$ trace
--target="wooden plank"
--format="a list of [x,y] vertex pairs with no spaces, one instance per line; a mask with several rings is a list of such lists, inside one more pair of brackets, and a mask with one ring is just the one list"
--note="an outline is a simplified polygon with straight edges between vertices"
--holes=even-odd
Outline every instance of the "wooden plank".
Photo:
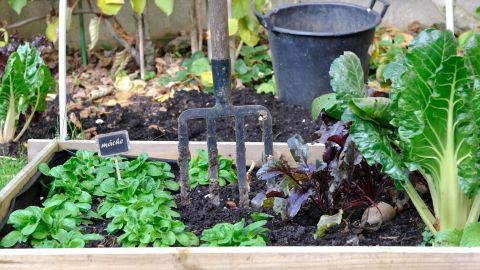
[[[155,158],[171,160],[178,160],[178,141],[131,141],[131,150],[126,155],[136,156],[144,152],[148,153],[150,157]],[[262,165],[263,155],[263,142],[246,142],[246,160],[249,165],[253,160],[257,166]],[[79,140],[72,140],[70,141],[59,141],[59,145],[60,149],[79,150],[79,149],[96,151],[95,141]],[[218,142],[219,155],[220,154],[235,160],[236,154],[235,142]],[[284,155],[291,164],[295,164],[291,156],[287,143],[274,143],[274,155]],[[50,140],[28,140],[28,153],[29,157],[34,155]],[[321,158],[324,151],[324,145],[320,144],[308,145],[311,153],[311,162]],[[206,149],[206,142],[194,142],[189,143],[191,153],[194,154],[197,149]]]
[[0,220],[3,220],[10,206],[11,201],[23,188],[27,184],[30,179],[37,171],[38,165],[49,160],[54,154],[58,149],[58,144],[57,140],[50,140],[40,152],[16,175],[0,192]]
[[54,270],[59,269],[66,270],[87,269],[91,270],[164,269],[196,269],[223,270],[236,269],[253,270],[270,269],[281,270],[300,269],[304,270],[317,269],[374,270],[413,270],[433,269],[437,270],[450,269],[479,269],[480,261],[480,248],[438,248],[414,247],[246,247],[237,248],[120,248],[88,249],[2,249],[0,253],[0,269],[17,270],[45,269]]

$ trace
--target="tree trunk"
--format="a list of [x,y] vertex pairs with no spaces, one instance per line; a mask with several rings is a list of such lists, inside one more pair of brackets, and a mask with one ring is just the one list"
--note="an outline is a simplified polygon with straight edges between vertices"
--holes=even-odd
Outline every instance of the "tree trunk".
[[[155,70],[155,47],[152,41],[150,34],[150,29],[147,17],[148,7],[148,6],[147,6],[142,17],[143,26],[144,46],[145,68],[148,72],[149,71]],[[147,4],[148,5],[148,1]]]

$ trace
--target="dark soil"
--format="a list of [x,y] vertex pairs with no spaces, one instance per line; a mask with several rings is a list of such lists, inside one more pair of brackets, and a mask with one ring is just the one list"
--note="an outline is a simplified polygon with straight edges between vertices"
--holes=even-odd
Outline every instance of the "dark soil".
[[[200,238],[203,230],[212,227],[216,224],[225,222],[234,223],[244,219],[251,223],[250,215],[255,212],[264,212],[274,216],[266,225],[270,231],[268,235],[269,239],[268,245],[275,246],[350,246],[354,245],[369,246],[418,246],[422,241],[421,233],[424,226],[421,219],[414,208],[409,208],[399,213],[392,221],[382,225],[377,231],[357,232],[352,224],[356,220],[346,218],[341,225],[330,229],[323,238],[315,239],[313,236],[316,230],[316,226],[321,214],[316,208],[310,207],[303,208],[293,220],[284,221],[270,209],[241,208],[228,206],[226,202],[230,204],[238,202],[238,185],[230,185],[221,189],[221,203],[219,207],[212,205],[206,196],[209,192],[207,186],[199,186],[190,193],[191,203],[187,206],[181,206],[179,194],[175,196],[181,218],[188,230],[194,233]],[[104,240],[88,242],[86,247],[121,247],[116,241],[118,235],[113,235],[105,232],[110,220],[102,220],[92,219],[93,224],[83,225],[84,233],[97,233],[104,236]],[[265,184],[253,180],[251,188],[250,198],[263,189]],[[360,216],[364,208],[358,208],[348,212],[343,216]],[[30,244],[20,243],[14,248],[31,248]],[[98,205],[100,201],[95,201],[92,210]]]
[[[191,108],[210,107],[214,105],[213,95],[196,91],[177,91],[172,99],[162,102],[152,101],[150,97],[134,96],[131,104],[123,107],[119,105],[111,107],[104,107],[105,113],[97,117],[92,117],[85,119],[80,119],[83,131],[92,128],[96,128],[96,133],[101,134],[121,130],[128,130],[131,140],[146,140],[173,141],[178,140],[178,126],[177,121],[180,114],[187,109]],[[308,110],[298,106],[288,105],[280,101],[270,94],[258,94],[254,91],[246,89],[232,91],[232,101],[234,105],[263,105],[270,110],[273,120],[273,139],[277,142],[286,142],[292,135],[299,134],[308,142],[312,141],[312,136],[318,128],[317,122],[312,121]],[[45,139],[54,138],[58,132],[58,106],[56,101],[49,103],[46,112],[38,114],[23,137],[21,142],[25,142],[29,139]],[[247,141],[262,141],[262,123],[254,116],[245,118],[245,135]],[[234,119],[222,119],[217,122],[217,141],[235,141]],[[206,125],[204,120],[194,120],[189,122],[189,134],[192,141],[206,141]],[[22,143],[17,144],[0,145],[0,155],[16,156],[24,151]],[[78,117],[80,109],[73,110]],[[81,106],[85,108],[93,104],[89,103]],[[100,124],[96,123],[100,118],[104,122]]]
[[[208,192],[208,187],[199,187],[191,192],[191,203],[187,206],[180,206],[179,195],[177,199],[182,220],[191,231],[198,235],[206,228],[213,227],[216,223],[227,222],[234,223],[239,221],[243,218],[249,222],[251,213],[258,212],[265,212],[274,216],[266,225],[270,229],[269,238],[269,245],[276,246],[339,246],[352,245],[373,246],[377,245],[386,246],[418,246],[422,241],[421,233],[424,227],[423,223],[414,208],[409,208],[399,213],[392,221],[382,225],[378,230],[374,231],[355,232],[353,224],[356,219],[347,219],[340,225],[329,230],[326,236],[315,240],[313,236],[316,230],[316,226],[321,214],[316,208],[303,208],[293,220],[285,221],[269,209],[239,208],[229,208],[226,202],[238,202],[238,189],[236,185],[231,185],[221,189],[221,207],[214,207],[205,196]],[[254,198],[255,194],[264,188],[264,184],[254,180],[251,189],[250,198]],[[360,216],[365,208],[359,208],[346,212],[343,216]]]
[[[409,208],[401,212],[390,222],[382,225],[379,230],[359,232],[352,226],[364,210],[360,208],[352,209],[343,215],[346,221],[340,225],[331,229],[325,237],[316,240],[312,237],[321,214],[316,208],[306,208],[301,210],[294,220],[284,221],[276,215],[268,222],[270,245],[294,246],[309,245],[359,245],[412,246],[420,244],[422,240],[421,233],[424,226],[414,208]],[[152,101],[146,97],[134,96],[133,103],[125,107],[105,107],[105,114],[81,120],[83,130],[96,127],[98,133],[105,133],[124,129],[128,130],[132,140],[177,140],[177,120],[181,112],[189,108],[208,107],[215,105],[213,95],[192,91],[179,91],[171,99],[161,103]],[[189,230],[200,236],[203,230],[221,222],[237,222],[243,218],[250,222],[250,213],[263,211],[273,215],[270,209],[232,208],[226,204],[238,201],[238,189],[235,184],[221,189],[221,207],[212,206],[207,197],[209,187],[199,187],[191,192],[192,203],[184,207],[177,201],[182,220]],[[273,117],[273,131],[274,141],[285,141],[297,132],[307,141],[313,141],[312,135],[319,128],[316,122],[310,120],[309,110],[298,107],[284,104],[271,95],[260,95],[249,89],[232,91],[232,100],[235,105],[254,104],[267,106]],[[38,115],[36,120],[32,123],[23,140],[31,138],[53,138],[57,132],[58,108],[55,102],[49,104],[47,111]],[[106,236],[104,240],[89,243],[88,247],[113,247],[118,246],[115,235],[108,235],[105,231],[108,221],[96,220],[94,224],[84,226],[86,233],[99,233]],[[219,120],[217,125],[219,141],[235,141],[234,125],[232,119]],[[246,133],[247,141],[261,141],[262,128],[260,121],[254,117],[246,118]],[[189,123],[190,140],[206,140],[206,127],[204,121],[196,120]],[[0,154],[16,154],[22,151],[22,143],[0,146]],[[252,185],[251,198],[264,188],[263,182],[254,181]],[[103,120],[103,124],[96,124],[98,119]],[[80,110],[73,110],[78,114]]]
[[[422,242],[421,232],[425,226],[413,207],[408,208],[397,214],[393,220],[384,224],[376,231],[360,231],[353,225],[361,216],[366,206],[362,207],[352,208],[344,213],[342,224],[329,230],[323,238],[317,239],[313,237],[316,229],[316,225],[322,213],[314,207],[303,207],[294,219],[287,221],[283,220],[270,209],[266,208],[242,208],[236,207],[238,200],[238,186],[235,184],[220,188],[221,203],[219,207],[213,206],[207,196],[209,192],[208,186],[199,186],[190,192],[191,203],[183,207],[180,202],[180,195],[176,193],[175,198],[181,218],[186,226],[186,230],[194,233],[200,238],[203,229],[212,228],[215,224],[225,222],[234,223],[244,219],[251,223],[250,215],[255,212],[262,212],[270,214],[274,217],[265,225],[270,229],[268,246],[334,246],[357,245],[372,246],[376,245],[387,246],[416,246]],[[104,236],[104,240],[88,242],[86,247],[120,247],[116,241],[118,234],[109,234],[106,230],[110,220],[92,219],[93,224],[81,224],[84,233],[97,233]],[[46,195],[44,185],[48,185],[50,177],[41,176],[32,186],[16,200],[15,209],[22,209],[30,205],[41,205]],[[256,180],[253,176],[250,193],[250,199],[265,189],[265,182]],[[52,167],[63,163],[72,153],[61,152],[48,164]],[[0,238],[11,230],[11,225],[6,225],[0,233]],[[93,201],[92,209],[94,212],[101,201],[97,198]],[[30,244],[17,244],[14,248],[30,248]],[[175,164],[171,164],[173,173],[178,176],[178,168]],[[383,199],[388,202],[387,198]]]
[[[191,108],[212,107],[214,103],[213,95],[196,91],[177,91],[173,98],[161,103],[152,101],[146,97],[134,97],[134,104],[122,108],[120,105],[108,108],[106,114],[99,118],[104,121],[103,125],[95,123],[98,118],[90,118],[81,121],[84,129],[96,127],[98,133],[105,133],[125,129],[129,131],[130,138],[134,140],[178,140],[178,125],[177,120],[182,112]],[[273,135],[274,141],[283,142],[297,133],[303,136],[307,141],[311,141],[312,135],[318,127],[311,119],[309,111],[301,107],[288,105],[278,100],[271,94],[258,94],[254,91],[247,89],[232,91],[232,101],[234,105],[263,105],[269,109],[273,118]],[[217,122],[217,140],[222,141],[235,141],[234,119],[223,119]],[[246,118],[245,124],[247,141],[262,141],[262,124],[255,116]],[[206,125],[204,120],[191,120],[189,124],[189,133],[191,141],[206,140]]]

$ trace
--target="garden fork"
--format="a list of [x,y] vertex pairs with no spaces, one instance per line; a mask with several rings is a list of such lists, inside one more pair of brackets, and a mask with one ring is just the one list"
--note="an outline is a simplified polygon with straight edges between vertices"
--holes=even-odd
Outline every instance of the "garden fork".
[[189,149],[188,127],[187,122],[193,119],[206,119],[207,129],[207,144],[209,160],[209,172],[211,201],[215,205],[220,205],[219,192],[218,173],[219,167],[216,134],[216,119],[234,117],[235,121],[236,149],[236,164],[239,187],[239,207],[245,207],[249,205],[245,150],[245,117],[251,115],[258,116],[263,123],[264,157],[267,157],[273,153],[272,120],[270,113],[264,106],[258,105],[232,106],[230,98],[231,76],[231,64],[229,55],[227,15],[227,0],[208,0],[209,21],[211,34],[212,68],[214,86],[215,106],[207,108],[188,109],[181,114],[178,121],[179,145],[179,159],[182,205],[189,204],[189,161],[191,157]]

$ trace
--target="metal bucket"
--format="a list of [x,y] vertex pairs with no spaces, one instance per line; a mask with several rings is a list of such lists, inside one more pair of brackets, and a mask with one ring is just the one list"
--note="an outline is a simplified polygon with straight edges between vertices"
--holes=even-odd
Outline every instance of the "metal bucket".
[[353,51],[361,60],[366,79],[368,75],[369,65],[369,49],[375,33],[375,27],[379,25],[390,4],[384,0],[378,0],[384,5],[380,13],[373,10],[377,0],[372,0],[368,8],[348,3],[340,3],[298,4],[282,6],[263,15],[256,11],[254,11],[259,21],[268,31],[268,37],[271,49],[273,66],[275,74],[278,97],[283,101],[290,104],[300,105],[309,109],[314,98],[331,91],[329,72],[331,63],[346,51]]

